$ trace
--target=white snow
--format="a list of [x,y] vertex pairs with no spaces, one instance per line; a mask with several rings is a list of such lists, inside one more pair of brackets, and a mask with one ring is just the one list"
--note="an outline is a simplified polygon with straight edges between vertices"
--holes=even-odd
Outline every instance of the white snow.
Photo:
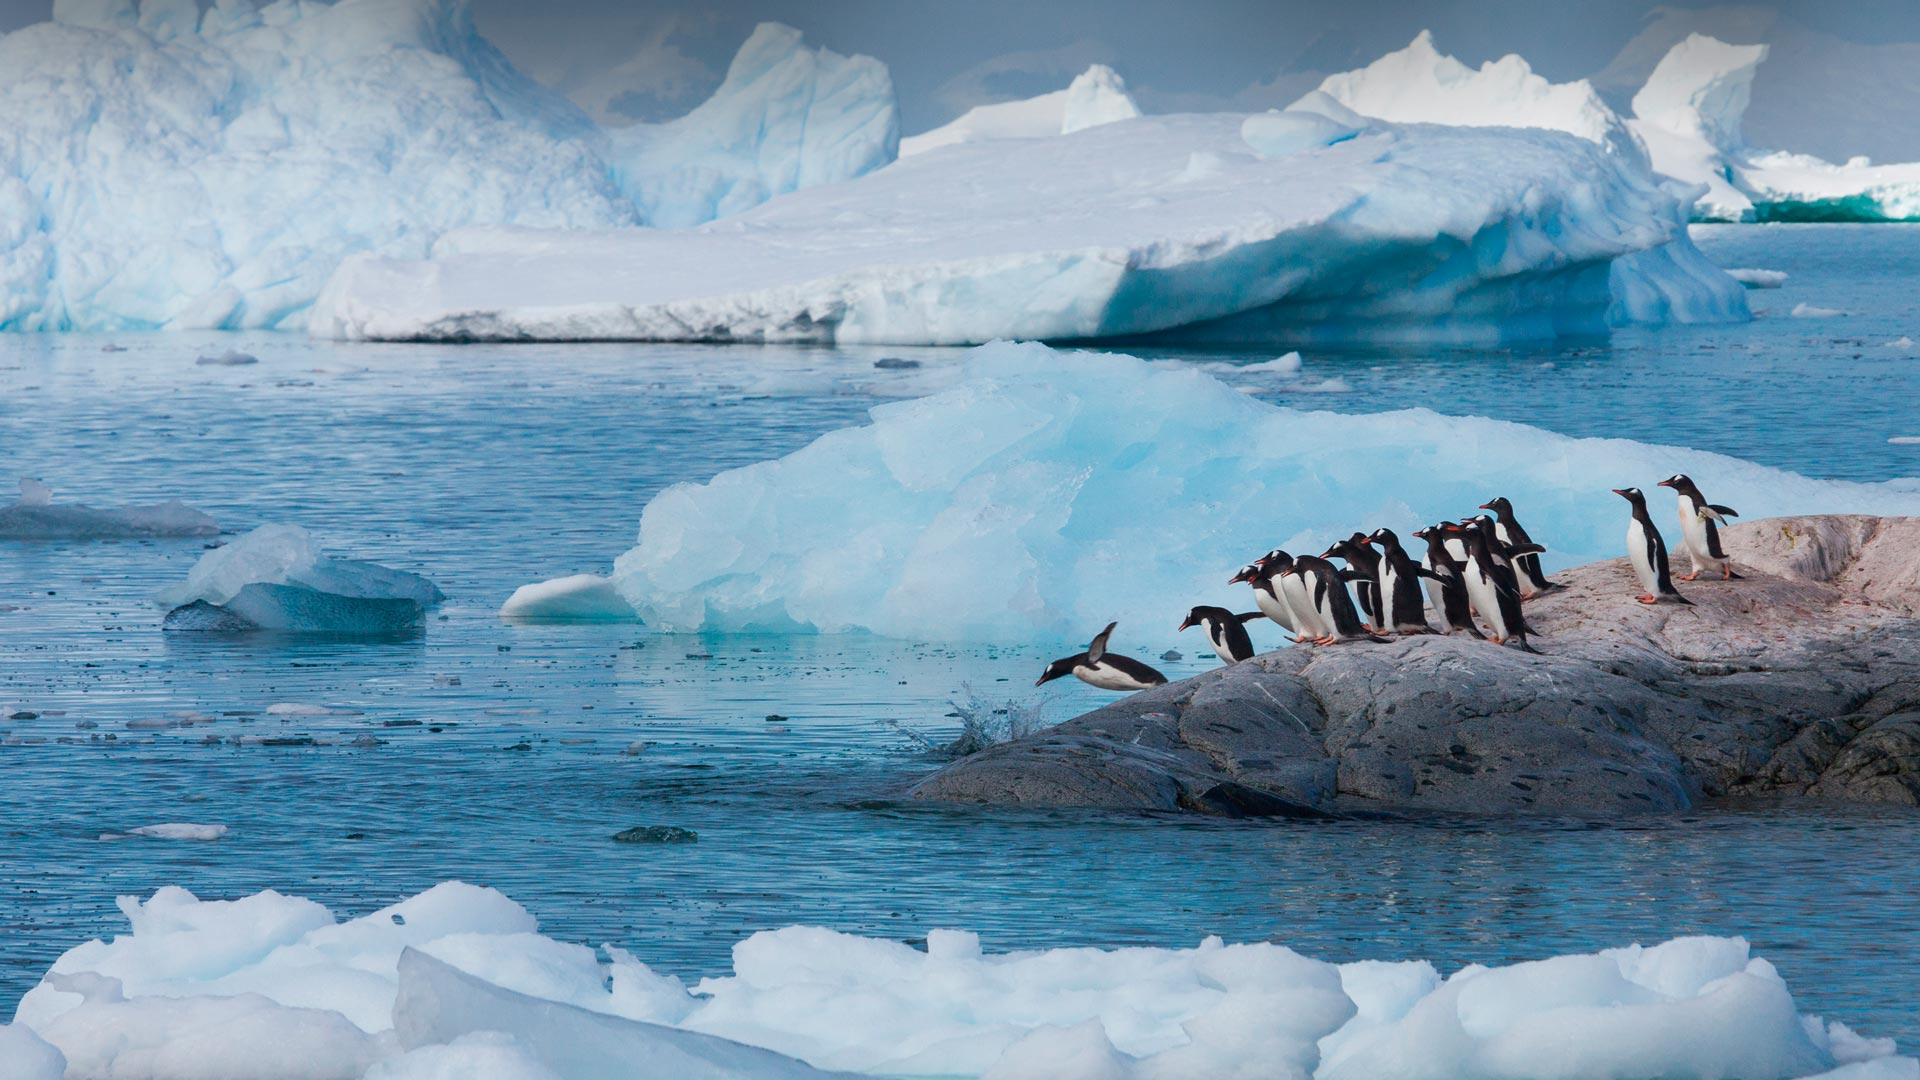
[[899,156],[903,158],[959,143],[1012,138],[1033,138],[1061,135],[1142,115],[1118,74],[1106,65],[1095,64],[1074,79],[1068,88],[1027,99],[976,106],[946,125],[900,140]]
[[175,500],[144,506],[98,509],[82,504],[62,504],[54,502],[52,489],[38,481],[21,477],[18,501],[0,508],[0,540],[82,540],[148,537],[198,537],[218,535],[219,527],[212,517]]
[[1535,73],[1522,57],[1511,54],[1473,69],[1436,49],[1431,32],[1422,30],[1406,48],[1384,55],[1367,67],[1326,77],[1315,93],[1329,97],[1361,116],[1399,123],[1429,123],[1480,127],[1499,126],[1563,130],[1601,145],[1635,163],[1645,165],[1645,153],[1623,119],[1608,107],[1585,79],[1557,85]]
[[1776,270],[1752,268],[1736,268],[1725,271],[1733,278],[1749,288],[1756,289],[1776,289],[1782,287],[1790,276],[1785,272]]
[[1911,1080],[1913,1064],[1891,1045],[1799,1013],[1779,973],[1738,938],[1691,938],[1497,967],[1471,965],[1445,977],[1427,961],[1323,963],[1274,944],[1231,945],[1210,937],[1189,948],[1071,948],[994,954],[969,932],[931,929],[924,948],[801,926],[757,933],[734,946],[732,973],[687,985],[610,945],[597,952],[544,937],[527,911],[495,891],[449,882],[391,907],[343,922],[318,904],[268,891],[234,901],[200,901],[178,887],[120,901],[133,932],[71,948],[21,1001],[13,1028],[0,1029],[2,1078],[46,1080],[60,1071],[40,1039],[65,1055],[74,1075],[146,1080],[486,1077],[490,1080],[571,1080],[645,1072],[688,1080],[813,1078],[832,1068],[880,1076],[1076,1080],[1439,1077],[1527,1078],[1752,1077]]
[[682,122],[604,131],[562,97],[520,74],[476,30],[462,0],[342,0],[335,4],[226,0],[201,16],[191,0],[62,0],[53,20],[0,37],[0,330],[123,330],[157,328],[300,328],[316,294],[343,257],[357,251],[418,258],[447,229],[479,224],[583,229],[706,219],[798,186],[841,180],[891,160],[897,135],[891,82],[878,62],[807,49],[790,28],[763,25],[748,42],[720,94]]
[[1377,125],[1356,137],[1267,159],[1242,137],[1245,115],[1142,117],[1057,137],[957,144],[842,183],[790,194],[734,217],[686,230],[463,230],[441,238],[429,260],[358,257],[343,264],[316,306],[309,328],[317,336],[388,339],[598,339],[968,344],[1000,338],[1079,339],[1167,332],[1188,340],[1237,342],[1358,338],[1484,340],[1599,331],[1624,323],[1745,319],[1745,290],[1705,261],[1684,234],[1685,205],[1636,164],[1582,139],[1542,130]]
[[1245,591],[1225,584],[1236,566],[1275,546],[1316,551],[1357,529],[1391,526],[1401,535],[1504,494],[1559,566],[1620,555],[1621,508],[1609,489],[1686,471],[1749,518],[1813,512],[1920,514],[1920,494],[1893,486],[1821,481],[1703,451],[1617,440],[1571,438],[1524,425],[1414,410],[1362,415],[1302,411],[1255,400],[1201,370],[1173,370],[1114,354],[1056,352],[1038,344],[1000,343],[970,353],[963,383],[925,399],[876,406],[867,425],[834,431],[793,454],[659,492],[642,513],[638,544],[615,562],[617,587],[650,626],[670,630],[867,631],[914,640],[1074,641],[1116,618],[1125,626],[1159,626],[1196,603],[1241,604]]
[[588,574],[579,574],[524,586],[517,589],[501,607],[499,614],[504,617],[531,620],[631,621],[637,617],[632,607],[619,593],[610,578]]

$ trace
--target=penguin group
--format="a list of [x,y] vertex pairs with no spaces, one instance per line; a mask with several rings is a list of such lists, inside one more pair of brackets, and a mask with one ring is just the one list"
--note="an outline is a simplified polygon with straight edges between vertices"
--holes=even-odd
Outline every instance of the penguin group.
[[[1247,624],[1266,618],[1280,625],[1295,643],[1325,646],[1357,641],[1380,643],[1394,636],[1464,633],[1474,638],[1536,654],[1522,603],[1564,587],[1544,575],[1539,556],[1546,551],[1518,522],[1511,501],[1498,496],[1477,507],[1483,513],[1429,525],[1410,534],[1423,548],[1416,560],[1391,528],[1355,533],[1318,555],[1294,555],[1277,548],[1242,567],[1229,583],[1250,585],[1257,610],[1241,613],[1207,604],[1191,608],[1177,630],[1201,627],[1214,651],[1229,666],[1256,655]],[[1689,476],[1679,473],[1659,483],[1678,494],[1682,542],[1694,568],[1686,582],[1710,572],[1728,580],[1739,579],[1719,540],[1719,527],[1738,514],[1728,507],[1708,503]],[[1079,654],[1052,662],[1035,686],[1070,674],[1103,690],[1132,691],[1165,684],[1168,678],[1145,663],[1110,652],[1106,646],[1116,625],[1111,623]],[[1613,489],[1633,506],[1627,538],[1628,557],[1644,590],[1641,603],[1690,603],[1674,587],[1666,544],[1648,514],[1644,493],[1636,488]],[[1428,620],[1429,605],[1445,626],[1439,630]]]

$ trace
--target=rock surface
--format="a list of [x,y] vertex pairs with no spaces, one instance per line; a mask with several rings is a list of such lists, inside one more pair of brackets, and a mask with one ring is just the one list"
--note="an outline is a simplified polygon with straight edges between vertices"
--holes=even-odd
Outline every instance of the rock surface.
[[990,748],[936,772],[911,789],[915,798],[944,801],[1205,811],[1224,814],[1327,813],[1364,808],[1586,815],[1681,810],[1706,797],[1791,795],[1920,805],[1920,518],[1825,516],[1761,520],[1729,529],[1724,540],[1744,580],[1679,583],[1692,605],[1644,606],[1626,559],[1589,564],[1555,576],[1568,587],[1527,604],[1540,656],[1455,635],[1399,638],[1389,643],[1287,648],[1126,698],[1028,738]]

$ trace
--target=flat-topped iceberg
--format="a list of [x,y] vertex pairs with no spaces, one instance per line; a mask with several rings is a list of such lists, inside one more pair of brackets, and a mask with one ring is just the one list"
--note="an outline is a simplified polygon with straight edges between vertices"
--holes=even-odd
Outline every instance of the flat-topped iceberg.
[[1032,138],[1068,134],[1098,125],[1137,117],[1142,113],[1125,88],[1124,80],[1111,68],[1097,63],[1075,78],[1066,89],[1026,99],[976,106],[948,124],[900,141],[899,156],[908,157],[957,143],[1009,138]]
[[82,540],[169,537],[204,537],[217,535],[220,529],[212,517],[175,499],[149,505],[98,509],[79,503],[55,503],[52,490],[38,481],[21,478],[19,498],[11,504],[0,506],[0,540]]
[[873,632],[912,640],[1080,641],[1105,624],[1171,627],[1192,604],[1245,605],[1245,587],[1225,584],[1238,566],[1275,546],[1316,554],[1354,530],[1388,526],[1401,534],[1506,495],[1555,567],[1621,555],[1625,515],[1611,489],[1686,472],[1749,518],[1809,512],[1920,513],[1920,490],[1820,481],[1712,453],[1619,440],[1570,438],[1526,425],[1414,410],[1358,415],[1285,409],[1248,396],[1201,370],[1179,370],[1112,354],[1056,352],[1038,344],[994,344],[971,354],[961,384],[923,399],[877,406],[868,424],[832,432],[786,457],[663,490],[642,511],[638,544],[615,562],[617,587],[649,625],[671,630]]
[[792,29],[765,25],[750,38],[717,96],[680,122],[606,131],[563,98],[521,74],[477,32],[462,0],[342,0],[335,4],[223,0],[206,12],[182,0],[62,0],[51,21],[0,36],[0,330],[72,330],[301,328],[310,303],[343,257],[359,251],[420,258],[443,231],[470,224],[583,229],[701,221],[797,187],[840,180],[891,161],[898,136],[893,93],[884,65],[806,48]]
[[1272,943],[1229,944],[1211,936],[1187,948],[1073,948],[991,953],[972,932],[931,929],[923,947],[801,926],[757,933],[734,946],[733,973],[687,985],[611,945],[595,950],[546,938],[526,910],[496,891],[453,882],[344,922],[319,904],[269,891],[230,901],[202,901],[178,887],[119,901],[132,932],[68,949],[0,1031],[0,1066],[32,1080],[68,1075],[140,1080],[331,1080],[470,1075],[496,1080],[588,1080],[633,1074],[691,1080],[800,1080],[830,1075],[1077,1080],[1216,1080],[1223,1077],[1366,1080],[1388,1077],[1471,1077],[1506,1080],[1737,1076],[1752,1079],[1911,1080],[1917,1066],[1884,1041],[1800,1013],[1777,970],[1739,938],[1694,937],[1500,966],[1469,965],[1447,976],[1423,959],[1327,964]]
[[254,630],[370,634],[402,631],[420,626],[425,610],[445,599],[438,587],[422,576],[364,561],[326,556],[307,531],[295,526],[265,525],[201,557],[183,582],[155,593],[154,603],[169,610],[162,625],[169,630],[231,632]]
[[441,238],[429,260],[358,257],[343,265],[318,302],[308,329],[317,336],[407,340],[593,339],[970,344],[999,338],[1096,339],[1147,335],[1206,342],[1322,341],[1340,339],[1486,340],[1601,332],[1618,323],[1746,319],[1744,291],[1701,256],[1684,234],[1685,205],[1637,164],[1581,138],[1546,130],[1377,125],[1357,134],[1343,127],[1278,154],[1258,129],[1250,143],[1246,115],[1138,117],[1051,138],[995,140],[946,146],[848,182],[793,193],[731,218],[687,230],[463,230]]

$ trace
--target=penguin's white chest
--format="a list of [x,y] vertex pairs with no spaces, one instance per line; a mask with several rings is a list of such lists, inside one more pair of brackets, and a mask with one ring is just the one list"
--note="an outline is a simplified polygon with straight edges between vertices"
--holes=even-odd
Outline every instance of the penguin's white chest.
[[[1445,611],[1445,594],[1442,582],[1423,576],[1421,580],[1430,603],[1436,610]],[[1430,556],[1422,556],[1421,566],[1431,572],[1433,568]]]
[[[1298,632],[1298,620],[1284,595],[1284,587],[1276,580],[1270,583],[1274,586],[1274,591],[1256,587],[1254,591],[1256,604],[1264,615],[1290,632]],[[1213,635],[1211,628],[1208,632]]]
[[1659,581],[1648,534],[1637,517],[1631,519],[1627,533],[1627,543],[1629,559],[1645,591],[1651,595],[1659,592]]
[[1408,620],[1412,614],[1397,610],[1396,601],[1399,576],[1391,562],[1382,559],[1378,581],[1380,614],[1379,622],[1389,629],[1399,622]]
[[1477,561],[1469,560],[1462,571],[1463,580],[1473,608],[1494,632],[1494,636],[1502,638],[1509,636],[1499,601],[1495,582],[1479,565]]
[[1279,578],[1280,590],[1294,614],[1296,621],[1296,631],[1319,637],[1333,634],[1333,626],[1330,618],[1323,623],[1308,591],[1305,579],[1297,574]]
[[1144,683],[1116,667],[1101,662],[1083,663],[1073,668],[1073,674],[1082,681],[1101,689],[1116,691],[1135,691],[1149,688],[1152,684]]
[[1720,569],[1724,562],[1711,556],[1712,547],[1708,535],[1709,524],[1699,513],[1700,507],[1690,496],[1680,495],[1678,502],[1683,542],[1697,569]]
[[1240,658],[1234,656],[1227,638],[1227,628],[1221,623],[1210,621],[1205,624],[1209,641],[1219,657],[1228,664],[1236,663]]

